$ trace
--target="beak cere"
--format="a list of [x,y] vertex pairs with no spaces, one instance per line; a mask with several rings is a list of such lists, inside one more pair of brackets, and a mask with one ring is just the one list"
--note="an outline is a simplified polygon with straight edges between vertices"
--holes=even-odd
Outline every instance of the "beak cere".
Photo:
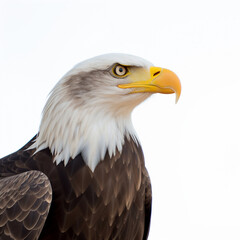
[[126,88],[131,88],[134,90],[130,93],[144,93],[142,92],[157,93],[170,94],[175,93],[176,95],[176,104],[181,94],[181,84],[179,79],[175,73],[167,69],[156,67],[150,67],[150,79],[139,81],[133,77],[134,81],[130,82],[131,83],[122,84],[118,85],[119,88],[128,89]]

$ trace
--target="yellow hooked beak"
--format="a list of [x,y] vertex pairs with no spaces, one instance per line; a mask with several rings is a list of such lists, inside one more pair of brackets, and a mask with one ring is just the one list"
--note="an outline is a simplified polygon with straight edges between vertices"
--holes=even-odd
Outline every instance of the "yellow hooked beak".
[[[131,74],[129,75],[130,83],[122,84],[118,85],[119,88],[128,89],[126,88],[131,88],[134,90],[130,93],[157,93],[170,94],[175,93],[176,95],[176,104],[181,94],[181,84],[179,79],[176,74],[171,71],[167,69],[156,67],[150,67],[150,71],[145,70],[137,70]],[[146,78],[144,79],[141,78]]]

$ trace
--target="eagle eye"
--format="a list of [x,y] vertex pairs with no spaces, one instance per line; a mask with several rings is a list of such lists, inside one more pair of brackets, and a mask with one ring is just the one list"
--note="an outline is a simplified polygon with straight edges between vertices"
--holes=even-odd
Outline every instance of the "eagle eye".
[[119,64],[115,65],[113,68],[113,72],[115,76],[120,77],[125,77],[128,73],[129,72],[127,67]]

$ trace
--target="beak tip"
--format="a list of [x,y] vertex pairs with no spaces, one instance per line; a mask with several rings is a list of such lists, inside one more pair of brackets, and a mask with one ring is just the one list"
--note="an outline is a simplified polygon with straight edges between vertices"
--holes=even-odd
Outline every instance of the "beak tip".
[[176,96],[175,103],[176,104],[177,104],[179,100],[178,96],[177,98]]
[[177,104],[179,100],[180,96],[181,95],[176,93],[175,105],[176,104]]

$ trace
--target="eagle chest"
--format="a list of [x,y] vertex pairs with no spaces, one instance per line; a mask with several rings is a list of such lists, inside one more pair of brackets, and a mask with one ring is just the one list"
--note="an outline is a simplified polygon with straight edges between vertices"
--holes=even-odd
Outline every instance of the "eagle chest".
[[[137,239],[136,235],[142,235],[144,220],[144,197],[145,191],[144,176],[142,171],[143,165],[143,159],[142,152],[136,149],[124,147],[120,155],[118,152],[115,157],[111,158],[107,155],[104,160],[99,163],[93,173],[84,162],[80,154],[75,159],[70,161],[66,167],[62,164],[57,165],[54,170],[46,173],[49,177],[53,188],[53,203],[46,224],[50,226],[54,220],[57,224],[58,232],[66,239],[71,239],[75,235],[77,239]],[[47,234],[51,233],[50,229],[45,228]],[[138,147],[134,143],[134,148]],[[44,236],[44,230],[41,236]],[[44,237],[41,239],[49,239]],[[134,236],[130,235],[134,233]]]

